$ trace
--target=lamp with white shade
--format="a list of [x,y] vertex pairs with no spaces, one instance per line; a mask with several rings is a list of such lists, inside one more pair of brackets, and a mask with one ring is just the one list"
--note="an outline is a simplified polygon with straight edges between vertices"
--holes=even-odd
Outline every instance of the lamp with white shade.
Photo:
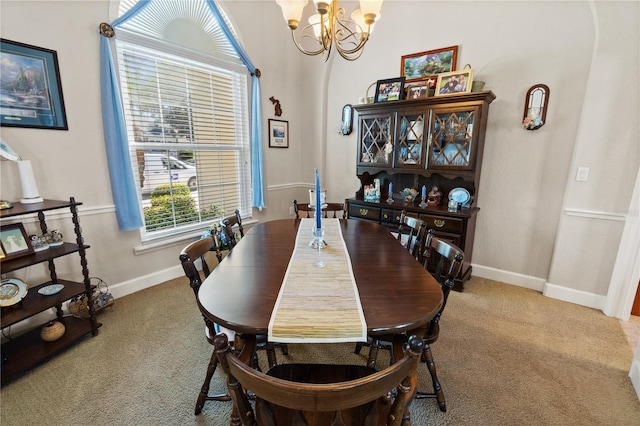
[[[32,166],[30,161],[22,159],[19,154],[10,147],[5,141],[0,139],[0,157],[4,160],[15,162],[17,165],[22,191],[22,199],[19,201],[24,204],[38,203],[44,201],[42,197],[40,197]],[[9,203],[3,201],[2,206],[10,207]]]

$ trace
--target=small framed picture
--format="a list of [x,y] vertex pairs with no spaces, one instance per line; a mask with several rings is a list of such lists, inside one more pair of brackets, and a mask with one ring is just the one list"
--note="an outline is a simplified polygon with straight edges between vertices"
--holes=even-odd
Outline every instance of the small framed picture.
[[456,69],[457,54],[458,46],[451,46],[449,47],[412,54],[402,56],[401,61],[401,75],[405,77],[407,82],[411,82],[416,81],[446,72],[455,71]]
[[424,83],[418,84],[409,85],[406,90],[406,100],[414,100],[427,98],[429,95],[429,91],[430,87],[429,83],[425,81]]
[[288,121],[269,119],[269,147],[280,148],[289,148],[288,127]]
[[473,70],[469,68],[463,70],[452,72],[439,74],[435,92],[435,96],[440,96],[465,93],[470,93],[472,86]]
[[404,77],[382,80],[377,81],[374,103],[400,100],[403,98],[405,79]]
[[35,253],[29,239],[23,226],[21,223],[14,223],[16,224],[2,225],[0,231],[0,242],[3,255],[2,260],[8,260],[30,254]]

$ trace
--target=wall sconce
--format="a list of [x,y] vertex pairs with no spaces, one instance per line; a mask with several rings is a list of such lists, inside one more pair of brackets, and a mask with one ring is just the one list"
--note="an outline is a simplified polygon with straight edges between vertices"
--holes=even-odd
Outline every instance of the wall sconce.
[[536,84],[530,88],[526,94],[522,124],[524,129],[529,130],[536,130],[545,125],[548,102],[550,91],[548,86],[544,84]]

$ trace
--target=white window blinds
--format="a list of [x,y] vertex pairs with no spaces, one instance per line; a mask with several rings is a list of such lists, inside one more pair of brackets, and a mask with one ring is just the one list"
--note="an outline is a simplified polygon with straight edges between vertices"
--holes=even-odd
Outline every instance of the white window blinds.
[[144,240],[200,229],[224,213],[231,214],[237,208],[245,218],[250,215],[250,159],[248,125],[247,72],[232,64],[226,67],[203,60],[204,54],[192,59],[189,51],[155,41],[146,45],[120,39],[117,43],[118,61],[132,164],[144,214],[145,223]]

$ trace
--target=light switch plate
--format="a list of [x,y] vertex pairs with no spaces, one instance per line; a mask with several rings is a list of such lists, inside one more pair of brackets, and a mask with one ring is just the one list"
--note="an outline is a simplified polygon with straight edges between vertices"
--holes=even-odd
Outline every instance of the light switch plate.
[[578,167],[576,175],[576,181],[588,181],[589,172],[589,168],[587,167]]

